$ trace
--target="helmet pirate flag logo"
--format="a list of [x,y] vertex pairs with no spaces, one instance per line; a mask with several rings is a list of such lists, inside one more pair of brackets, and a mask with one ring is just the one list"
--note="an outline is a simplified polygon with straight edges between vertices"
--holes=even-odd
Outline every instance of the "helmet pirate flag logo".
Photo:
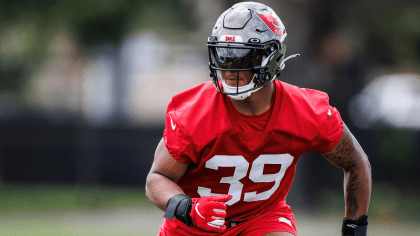
[[285,33],[285,29],[282,24],[280,21],[280,23],[276,21],[276,19],[271,15],[273,14],[258,14],[258,15],[276,35],[282,35]]

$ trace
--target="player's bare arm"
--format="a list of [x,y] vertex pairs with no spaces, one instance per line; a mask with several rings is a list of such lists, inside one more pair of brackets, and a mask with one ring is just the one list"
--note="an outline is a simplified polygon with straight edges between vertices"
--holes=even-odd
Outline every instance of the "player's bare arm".
[[167,201],[175,195],[180,194],[184,194],[184,191],[176,184],[179,179],[184,175],[188,167],[188,165],[180,162],[171,156],[166,147],[162,138],[158,145],[156,150],[153,164],[149,173],[147,177],[146,184],[146,195],[148,199],[163,211],[166,211]]
[[344,184],[345,206],[345,218],[349,220],[356,220],[367,214],[371,193],[372,180],[371,177],[371,167],[367,156],[355,138],[344,123],[344,127],[342,136],[338,144],[329,152],[323,154],[324,157],[336,166],[342,168],[344,171]]
[[[172,220],[174,217],[186,224],[188,226],[194,226],[206,231],[220,232],[226,229],[224,218],[226,217],[226,207],[225,202],[231,199],[232,195],[213,196],[197,198],[192,198],[186,195],[176,182],[185,174],[188,168],[188,164],[181,163],[171,156],[166,147],[162,138],[156,150],[153,164],[146,181],[146,195],[148,199],[163,211],[165,211],[165,218]],[[201,218],[197,217],[197,213]]]

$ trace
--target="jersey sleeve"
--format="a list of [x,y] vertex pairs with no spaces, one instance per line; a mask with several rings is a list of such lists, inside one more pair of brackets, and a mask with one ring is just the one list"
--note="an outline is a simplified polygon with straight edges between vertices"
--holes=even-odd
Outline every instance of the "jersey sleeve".
[[193,161],[190,158],[192,151],[192,144],[191,139],[186,130],[179,120],[176,113],[176,108],[172,100],[167,108],[165,122],[165,129],[163,135],[164,141],[168,151],[176,160],[182,163],[189,164]]
[[343,131],[343,123],[340,115],[337,109],[333,107],[329,106],[328,112],[327,112],[325,121],[322,126],[318,135],[314,139],[312,144],[313,146],[312,150],[321,153],[325,153],[331,151],[337,144],[341,138]]

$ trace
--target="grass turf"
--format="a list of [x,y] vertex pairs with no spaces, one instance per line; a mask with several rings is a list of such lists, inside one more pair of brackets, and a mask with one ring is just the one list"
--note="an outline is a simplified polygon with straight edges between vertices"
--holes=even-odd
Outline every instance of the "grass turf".
[[[132,236],[156,235],[163,218],[163,213],[147,200],[144,193],[144,187],[79,186],[67,185],[60,185],[2,184],[0,188],[0,235],[11,236],[36,236],[40,235],[75,236],[106,236],[111,235]],[[409,221],[399,215],[412,215],[411,211],[419,206],[419,200],[404,196],[388,189],[387,191],[373,191],[369,217],[369,235],[420,235],[420,227],[416,220]],[[299,236],[312,235],[340,235],[342,213],[336,211],[343,208],[343,202],[341,194],[328,193],[320,204],[325,206],[322,211],[314,212],[308,212],[296,208],[294,212],[298,229]]]

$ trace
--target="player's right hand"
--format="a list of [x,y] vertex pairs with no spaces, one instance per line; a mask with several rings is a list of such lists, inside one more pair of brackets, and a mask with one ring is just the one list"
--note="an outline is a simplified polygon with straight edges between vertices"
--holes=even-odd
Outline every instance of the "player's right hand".
[[225,230],[226,226],[224,225],[226,216],[226,211],[227,207],[225,203],[231,199],[233,195],[222,195],[220,196],[206,196],[199,198],[193,198],[192,200],[193,204],[191,210],[190,215],[192,219],[194,226],[206,231],[221,232]]

